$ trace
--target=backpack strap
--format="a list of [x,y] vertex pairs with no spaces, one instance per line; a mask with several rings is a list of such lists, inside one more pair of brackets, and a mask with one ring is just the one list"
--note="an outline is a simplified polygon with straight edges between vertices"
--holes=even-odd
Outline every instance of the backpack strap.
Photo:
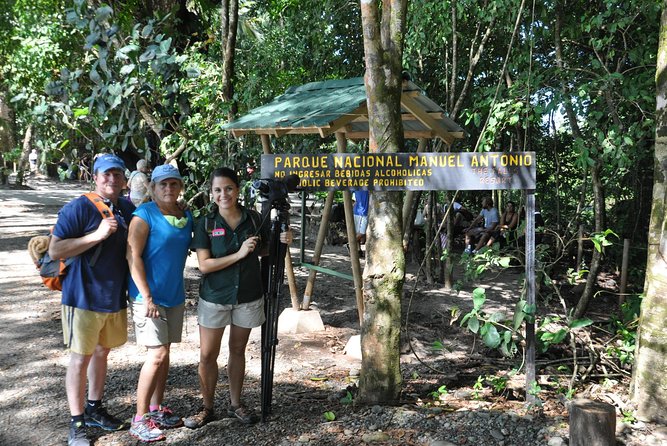
[[94,192],[90,192],[82,195],[92,202],[100,213],[103,219],[113,216],[112,212],[108,205],[104,201],[104,199]]
[[[88,192],[90,193],[83,194],[96,208],[100,213],[103,219],[114,216],[110,208],[98,194],[92,192]],[[92,267],[95,265],[101,253],[103,242],[102,242],[97,245],[97,247],[95,251],[89,262],[89,266]]]

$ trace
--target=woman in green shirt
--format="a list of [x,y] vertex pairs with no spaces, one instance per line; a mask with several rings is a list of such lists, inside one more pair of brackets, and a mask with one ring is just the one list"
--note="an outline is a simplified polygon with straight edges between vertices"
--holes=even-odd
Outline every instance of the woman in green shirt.
[[[258,419],[253,411],[242,404],[241,396],[245,372],[245,351],[251,330],[264,322],[264,303],[259,256],[268,254],[269,226],[256,211],[244,207],[239,204],[239,181],[236,172],[227,168],[219,168],[214,171],[211,178],[211,190],[216,209],[197,223],[191,247],[196,250],[200,270],[203,274],[198,309],[200,340],[200,352],[199,375],[204,407],[196,414],[184,420],[188,428],[197,428],[215,419],[214,406],[214,397],[218,374],[217,360],[225,327],[230,325],[228,371],[230,402],[227,414],[247,424],[255,423]],[[291,230],[281,234],[281,242],[289,244],[292,240]]]

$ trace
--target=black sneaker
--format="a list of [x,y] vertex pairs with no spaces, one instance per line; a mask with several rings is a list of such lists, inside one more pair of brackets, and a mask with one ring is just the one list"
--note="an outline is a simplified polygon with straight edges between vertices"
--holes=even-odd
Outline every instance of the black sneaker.
[[122,430],[127,428],[127,424],[115,417],[109,414],[103,406],[98,407],[98,408],[90,410],[86,406],[84,413],[85,425],[89,427],[98,427],[108,431],[115,431]]
[[68,446],[89,446],[90,443],[86,436],[86,428],[84,422],[80,422],[76,423],[71,423],[68,438]]
[[181,417],[174,414],[172,410],[165,406],[160,406],[157,410],[149,412],[148,415],[152,421],[156,424],[158,428],[163,429],[168,429],[175,428],[179,427],[183,425],[183,421]]

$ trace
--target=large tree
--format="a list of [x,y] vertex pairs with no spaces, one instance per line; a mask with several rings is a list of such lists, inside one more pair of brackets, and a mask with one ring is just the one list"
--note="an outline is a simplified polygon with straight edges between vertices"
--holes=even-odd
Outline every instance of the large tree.
[[[400,338],[401,302],[405,269],[405,261],[402,246],[402,196],[400,192],[376,192],[371,197],[370,222],[367,246],[367,261],[364,273],[364,312],[361,333],[362,363],[359,400],[366,403],[381,402],[394,402],[398,399],[401,388],[400,357],[399,343]],[[369,122],[369,148],[370,152],[393,153],[402,151],[404,142],[400,108],[402,85],[402,59],[407,0],[361,0],[361,9],[366,70],[365,76]]]
[[667,255],[667,75],[667,8],[663,8],[661,19],[656,78],[656,121],[653,200],[649,232],[648,255],[645,292],[645,297],[642,303],[633,384],[633,397],[638,406],[638,415],[644,419],[667,422],[667,414],[664,409],[667,405],[667,321],[667,263],[665,259]]

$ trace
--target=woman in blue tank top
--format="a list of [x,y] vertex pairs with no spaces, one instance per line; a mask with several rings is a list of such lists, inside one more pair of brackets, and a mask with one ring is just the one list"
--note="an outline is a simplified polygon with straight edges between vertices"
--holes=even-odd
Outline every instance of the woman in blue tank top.
[[169,408],[162,404],[168,374],[170,346],[172,342],[180,342],[183,323],[185,293],[183,273],[193,230],[193,218],[189,211],[182,211],[177,202],[184,184],[178,169],[170,165],[160,165],[152,173],[150,188],[153,201],[141,205],[135,212],[129,230],[127,254],[130,271],[129,291],[137,343],[147,347],[147,357],[140,373],[137,389],[137,410],[130,429],[130,434],[145,443],[164,439],[163,429],[177,427],[183,423],[181,418],[173,414]]

